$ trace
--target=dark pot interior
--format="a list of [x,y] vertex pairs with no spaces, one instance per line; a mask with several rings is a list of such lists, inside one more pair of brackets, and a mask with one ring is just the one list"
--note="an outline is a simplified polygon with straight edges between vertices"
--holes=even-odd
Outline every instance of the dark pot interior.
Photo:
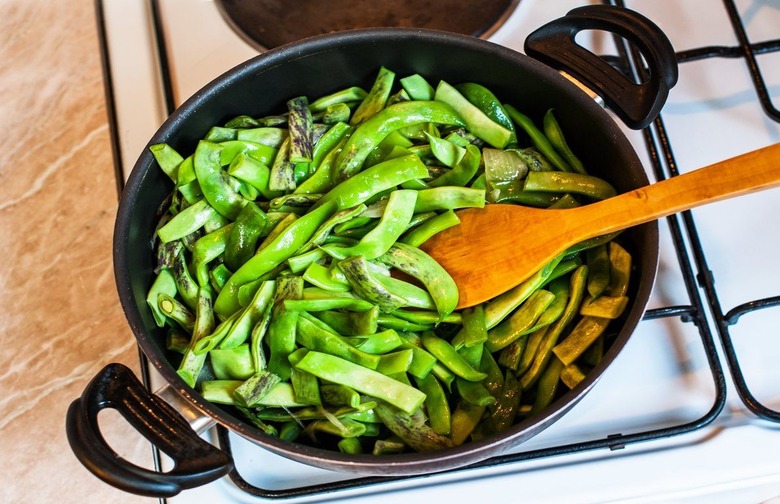
[[[369,88],[381,64],[402,76],[418,72],[434,83],[442,79],[454,84],[473,80],[490,88],[500,99],[515,106],[540,124],[542,115],[552,106],[572,147],[592,173],[610,181],[621,192],[649,183],[636,153],[609,114],[557,72],[532,59],[486,41],[447,33],[400,29],[374,29],[318,37],[270,51],[222,75],[190,99],[165,122],[149,143],[167,142],[182,153],[191,152],[210,127],[242,114],[260,116],[283,111],[286,100],[297,95],[316,97],[354,84]],[[366,474],[405,474],[431,472],[471,463],[499,453],[540,432],[575,404],[612,362],[642,316],[655,277],[658,249],[657,225],[653,223],[627,231],[622,239],[635,256],[635,276],[632,282],[631,305],[602,363],[577,388],[564,394],[545,411],[518,424],[498,437],[435,453],[374,457],[370,455],[354,456],[283,442],[268,436],[222,407],[209,404],[179,379],[165,347],[165,334],[157,328],[144,299],[153,279],[154,257],[151,238],[156,225],[158,207],[173,187],[146,149],[140,156],[125,189],[120,205],[114,240],[115,273],[122,305],[131,327],[142,348],[160,374],[197,407],[229,429],[277,453],[314,466]]]

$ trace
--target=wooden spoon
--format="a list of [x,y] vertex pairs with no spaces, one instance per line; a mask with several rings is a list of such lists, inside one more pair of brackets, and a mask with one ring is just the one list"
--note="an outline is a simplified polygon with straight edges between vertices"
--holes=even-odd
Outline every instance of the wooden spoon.
[[[780,185],[780,144],[776,144],[601,201],[573,209],[541,209],[505,204],[489,204],[482,208],[467,209],[457,212],[462,224],[439,233],[427,241],[421,248],[435,258],[452,276],[459,289],[458,309],[473,306],[503,293],[525,280],[568,248],[584,240],[615,232],[698,206]],[[764,219],[773,219],[777,216],[763,216]]]

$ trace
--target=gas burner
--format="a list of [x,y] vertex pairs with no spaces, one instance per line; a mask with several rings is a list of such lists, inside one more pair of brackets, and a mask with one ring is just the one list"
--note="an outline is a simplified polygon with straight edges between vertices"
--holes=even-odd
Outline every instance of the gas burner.
[[364,0],[334,0],[327,2],[315,2],[308,0],[216,0],[221,12],[233,29],[255,48],[265,50],[311,36],[344,30],[375,27],[401,27],[434,29],[487,38],[501,26],[518,4],[520,0],[397,0],[393,2],[371,2]]

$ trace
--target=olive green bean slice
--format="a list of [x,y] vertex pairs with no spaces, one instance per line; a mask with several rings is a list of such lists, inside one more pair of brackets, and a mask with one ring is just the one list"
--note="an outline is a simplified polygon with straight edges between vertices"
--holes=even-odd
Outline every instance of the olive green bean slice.
[[385,426],[404,441],[409,447],[418,452],[426,452],[443,449],[454,445],[449,438],[434,431],[425,421],[422,411],[406,412],[389,404],[380,403],[375,410]]

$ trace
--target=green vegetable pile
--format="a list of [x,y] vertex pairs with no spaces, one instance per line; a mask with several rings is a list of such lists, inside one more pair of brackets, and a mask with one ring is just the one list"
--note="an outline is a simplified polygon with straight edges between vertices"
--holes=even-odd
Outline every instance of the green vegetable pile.
[[479,84],[439,82],[435,88],[420,74],[401,78],[381,67],[369,92],[354,86],[310,101],[306,96],[292,97],[281,115],[260,117],[240,116],[210,130],[186,158],[165,142],[150,146],[155,159],[175,185],[156,230],[157,267],[147,300],[157,325],[168,330],[167,348],[181,357],[177,374],[211,402],[232,406],[263,431],[283,439],[353,453],[391,453],[436,450],[496,434],[549,405],[562,391],[576,386],[599,361],[610,338],[609,326],[626,308],[632,256],[609,235],[568,250],[522,284],[482,305],[457,311],[458,291],[450,275],[418,246],[439,231],[459,224],[456,209],[502,203],[564,208],[615,195],[611,184],[589,174],[568,146],[551,108],[539,128],[532,120]]

